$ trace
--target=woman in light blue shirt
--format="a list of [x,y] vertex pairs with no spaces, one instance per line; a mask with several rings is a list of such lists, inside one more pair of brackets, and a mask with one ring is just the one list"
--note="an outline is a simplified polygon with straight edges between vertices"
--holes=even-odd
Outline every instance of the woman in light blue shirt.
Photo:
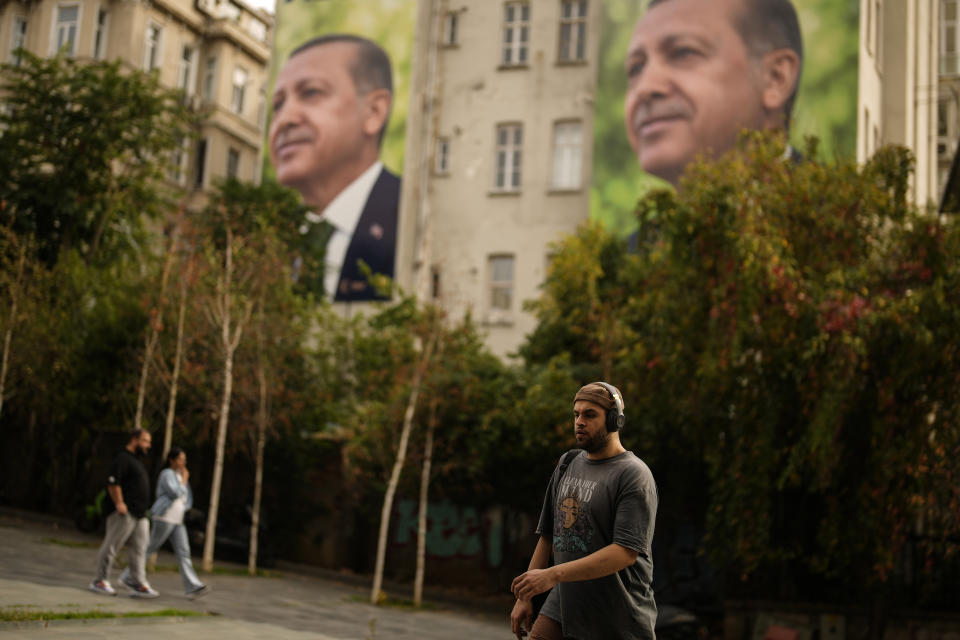
[[192,507],[193,497],[189,482],[189,472],[186,465],[187,455],[180,447],[171,447],[167,457],[168,467],[160,473],[156,488],[156,499],[151,509],[152,528],[146,555],[154,554],[169,537],[178,560],[180,573],[186,595],[190,598],[201,597],[209,592],[210,588],[200,581],[192,565],[189,543],[186,527],[183,523],[185,513]]

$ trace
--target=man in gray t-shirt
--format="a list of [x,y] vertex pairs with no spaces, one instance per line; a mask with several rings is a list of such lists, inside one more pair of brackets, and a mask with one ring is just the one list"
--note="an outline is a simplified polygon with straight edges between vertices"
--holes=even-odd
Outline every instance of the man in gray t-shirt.
[[[514,579],[511,590],[518,599],[511,614],[511,627],[519,640],[530,629],[531,640],[653,639],[657,611],[652,588],[652,542],[658,500],[655,482],[648,466],[620,443],[619,432],[624,420],[622,396],[616,388],[602,381],[583,386],[574,397],[575,437],[582,451],[566,454],[550,479],[536,533],[540,536],[527,572]],[[540,614],[533,622],[532,597],[550,590]],[[550,566],[551,552],[555,563]]]

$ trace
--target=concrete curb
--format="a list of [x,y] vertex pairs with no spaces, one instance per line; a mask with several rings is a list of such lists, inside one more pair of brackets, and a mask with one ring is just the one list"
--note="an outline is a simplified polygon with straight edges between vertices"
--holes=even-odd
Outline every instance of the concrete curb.
[[215,621],[220,617],[216,615],[199,615],[195,616],[136,616],[109,618],[83,618],[42,620],[8,621],[0,622],[0,634],[4,631],[79,626],[101,627],[107,625],[115,625],[120,626],[146,624],[177,623],[208,621]]

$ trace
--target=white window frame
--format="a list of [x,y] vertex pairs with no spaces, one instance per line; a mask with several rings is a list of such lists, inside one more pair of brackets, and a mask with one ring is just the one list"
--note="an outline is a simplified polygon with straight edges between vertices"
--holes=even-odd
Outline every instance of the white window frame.
[[186,185],[189,166],[190,148],[188,137],[182,137],[179,145],[172,150],[170,178],[172,182],[182,187]]
[[[958,106],[955,99],[941,98],[937,105],[937,121],[936,126],[937,136],[938,158],[941,162],[950,162],[956,141],[957,135],[957,128]],[[943,152],[939,151],[943,147]]]
[[262,85],[258,93],[257,120],[257,124],[261,131],[266,129],[267,105],[267,92],[266,85]]
[[[193,43],[182,45],[178,64],[177,81],[177,87],[185,92],[185,96],[192,96],[195,92],[196,80],[197,60],[199,56],[199,50]],[[189,60],[184,55],[188,50],[191,54]]]
[[[78,43],[80,34],[80,26],[82,23],[82,15],[83,5],[79,2],[64,2],[57,5],[51,25],[50,54],[55,56],[63,45],[60,41],[63,29],[62,24],[70,25],[71,23],[67,22],[63,23],[60,20],[60,11],[65,8],[75,7],[77,12],[75,21],[72,23],[73,39],[69,40],[71,45],[65,55],[72,57],[76,56]],[[72,27],[67,27],[68,32]]]
[[242,11],[239,6],[229,0],[218,0],[217,13],[217,17],[239,22]]
[[266,24],[258,18],[252,16],[248,16],[245,27],[245,29],[252,37],[261,42],[266,42],[267,40],[268,29]]
[[92,58],[99,60],[106,59],[108,36],[109,38],[109,32],[110,12],[101,5],[97,10],[94,36],[92,44]]
[[450,147],[450,138],[441,136],[437,138],[436,142],[434,160],[434,172],[443,175],[448,174],[450,169],[449,159]]
[[561,0],[561,5],[558,44],[558,61],[566,63],[571,62],[582,62],[586,60],[587,29],[589,10],[588,0]]
[[[250,80],[250,74],[246,69],[240,66],[235,66],[231,82],[231,90],[230,109],[235,113],[242,116],[244,112],[246,90]],[[242,81],[238,84],[238,80]]]
[[[148,72],[162,66],[163,37],[164,33],[163,26],[151,20],[147,23],[144,35],[144,44],[143,69]],[[152,29],[156,31],[156,38],[151,42],[150,33]]]
[[565,191],[581,190],[582,186],[582,175],[583,131],[582,122],[578,120],[563,120],[554,123],[551,180],[551,189]]
[[443,24],[442,43],[446,46],[454,46],[458,44],[459,28],[459,11],[449,11],[444,15]]
[[527,66],[529,57],[530,14],[531,10],[530,2],[512,0],[504,4],[503,25],[502,57],[501,62],[503,66]]
[[25,48],[27,32],[29,28],[29,20],[27,16],[21,15],[14,15],[11,28],[11,34],[10,47],[8,53],[8,61],[14,66],[21,66],[22,58],[18,55],[13,52],[19,48]]
[[218,59],[216,55],[208,55],[205,62],[204,74],[203,95],[204,99],[210,102],[215,102],[217,95],[217,71]]
[[[940,9],[940,36],[939,75],[944,76],[955,76],[960,75],[960,30],[960,0],[941,0]],[[953,39],[953,51],[947,49],[947,33],[952,33]],[[946,10],[948,6],[953,6],[953,19],[948,21]]]
[[523,125],[519,123],[500,123],[496,128],[493,189],[498,192],[518,192],[522,186]]
[[[507,253],[499,253],[488,255],[488,309],[491,314],[508,314],[512,311],[513,305],[515,283],[514,279],[516,271],[515,255]],[[499,264],[509,269],[508,278],[503,278],[503,272],[497,269]]]

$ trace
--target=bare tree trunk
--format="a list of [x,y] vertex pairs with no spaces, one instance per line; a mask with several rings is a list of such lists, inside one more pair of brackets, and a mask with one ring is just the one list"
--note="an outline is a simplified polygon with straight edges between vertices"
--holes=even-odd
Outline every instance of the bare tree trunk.
[[172,433],[176,407],[180,369],[181,369],[186,310],[187,306],[188,284],[192,267],[188,266],[187,274],[181,280],[176,342],[173,367],[169,392],[167,413],[165,423],[163,450],[162,460],[165,459],[172,445]]
[[158,342],[161,323],[162,311],[165,304],[166,289],[170,271],[173,263],[173,258],[178,240],[178,232],[175,226],[165,258],[158,301],[156,306],[152,311],[150,319],[150,330],[145,341],[145,347],[142,364],[134,420],[134,429],[142,429],[142,418],[149,368],[153,358],[153,353]]
[[258,423],[255,464],[254,495],[251,522],[248,564],[248,573],[256,576],[259,524],[262,495],[263,463],[267,424],[269,419],[267,399],[268,395],[264,342],[263,334],[265,326],[264,321],[264,302],[262,294],[258,302],[257,338],[258,342],[258,366],[257,371],[259,395]]
[[404,463],[416,405],[422,382],[423,375],[431,357],[436,338],[434,333],[424,350],[419,365],[415,371],[408,402],[405,413],[397,455],[386,491],[381,514],[374,579],[371,595],[371,604],[377,604],[381,599],[382,582],[389,522],[394,497],[402,468]]
[[422,607],[422,597],[425,568],[425,557],[426,545],[429,487],[432,464],[432,454],[434,433],[437,423],[436,415],[438,402],[435,398],[431,404],[431,408],[424,450],[424,458],[421,479],[419,501],[417,550],[414,589],[414,607]]
[[202,569],[207,572],[212,572],[217,520],[224,462],[226,438],[233,381],[233,357],[241,336],[243,328],[249,320],[252,306],[248,305],[242,317],[233,328],[231,320],[231,292],[233,264],[232,260],[233,244],[233,235],[228,225],[226,233],[224,272],[221,284],[222,291],[219,301],[219,315],[222,345],[224,350],[224,362],[223,391],[219,416],[212,485],[202,560]]
[[16,321],[16,314],[25,265],[26,255],[26,246],[21,244],[16,280],[11,295],[11,306],[7,326],[4,337],[4,342],[2,358],[2,364],[0,364],[0,414],[2,414],[5,390],[5,385],[8,369],[10,347],[14,325]]

